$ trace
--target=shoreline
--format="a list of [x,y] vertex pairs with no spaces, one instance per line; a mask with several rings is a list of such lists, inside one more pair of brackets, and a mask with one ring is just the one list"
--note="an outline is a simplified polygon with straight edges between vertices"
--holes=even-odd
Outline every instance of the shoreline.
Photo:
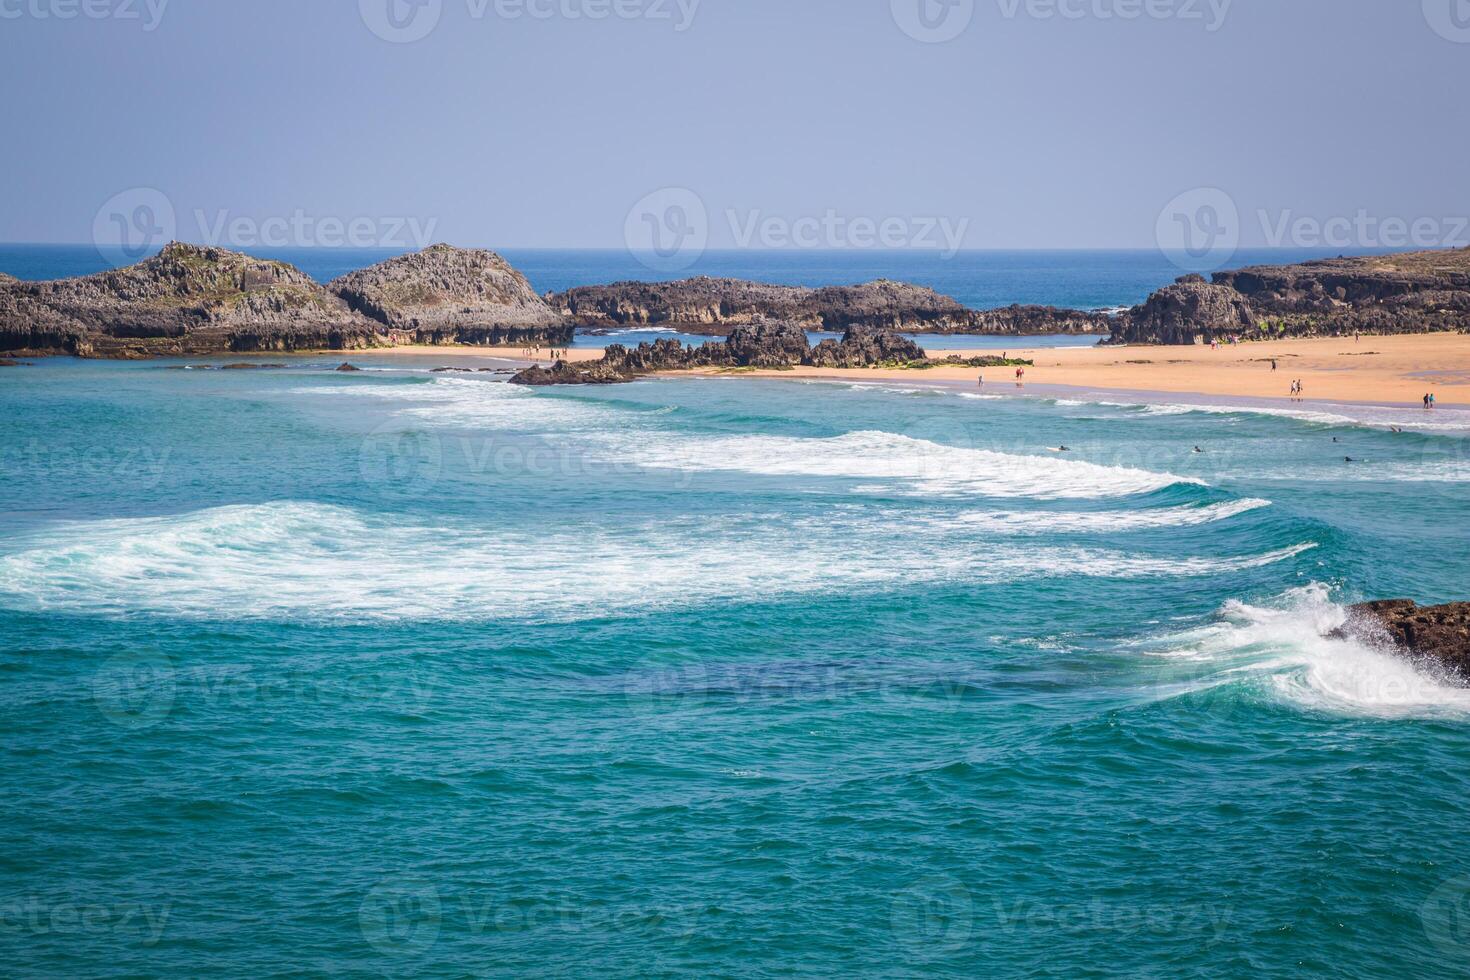
[[[1470,334],[1432,334],[1296,339],[1244,343],[1213,350],[1206,346],[1137,346],[1017,348],[1001,352],[1011,357],[1034,360],[1034,366],[1025,369],[1024,386],[1054,386],[1076,389],[1191,396],[1264,399],[1291,404],[1327,403],[1422,409],[1423,394],[1434,393],[1438,407],[1470,405]],[[798,367],[785,370],[742,370],[739,376],[885,382],[957,382],[978,390],[977,379],[984,376],[986,390],[1016,390],[1014,369],[1000,368],[938,367],[921,370],[886,368],[849,369]],[[1294,399],[1289,394],[1292,380],[1303,380],[1304,395]],[[997,353],[989,350],[940,351],[965,357]]]
[[[1023,392],[1043,386],[1073,390],[1157,395],[1264,399],[1274,404],[1333,404],[1422,409],[1422,396],[1432,392],[1441,408],[1470,406],[1470,335],[1452,333],[1365,336],[1361,338],[1311,338],[1248,342],[1215,350],[1205,346],[1018,347],[1008,350],[983,349],[927,350],[933,356],[971,357],[1004,354],[1035,362],[1026,371]],[[1002,368],[938,367],[923,369],[885,368],[818,368],[798,366],[788,369],[661,371],[658,376],[716,376],[859,382],[960,385],[976,390],[978,377],[985,376],[987,390],[1016,392],[1014,370]],[[529,365],[519,349],[418,345],[357,352],[326,352],[332,355],[503,361]],[[598,360],[603,354],[599,348],[569,348],[566,359],[574,364]],[[1289,397],[1290,383],[1302,379],[1304,392],[1298,400]]]
[[[932,386],[1000,394],[1048,394],[1062,397],[1087,392],[1158,399],[1183,397],[1254,400],[1273,407],[1333,404],[1371,408],[1422,409],[1422,396],[1432,391],[1440,408],[1470,409],[1470,335],[1454,333],[1337,337],[1248,342],[1215,350],[1205,346],[1018,347],[1011,349],[927,349],[930,356],[1010,356],[1034,361],[1017,387],[1013,369],[940,366],[926,369],[880,368],[698,369],[657,373],[656,377],[730,377]],[[180,360],[213,362],[305,359],[351,363],[355,361],[403,362],[405,367],[473,366],[491,362],[502,368],[552,364],[550,357],[527,359],[522,348],[461,345],[407,345],[395,347],[284,352],[233,352]],[[575,364],[600,360],[602,348],[568,348],[564,359]],[[1303,397],[1291,399],[1288,388],[1295,378],[1304,382]],[[1277,359],[1277,371],[1271,371],[1270,358]],[[984,389],[976,382],[984,375]]]

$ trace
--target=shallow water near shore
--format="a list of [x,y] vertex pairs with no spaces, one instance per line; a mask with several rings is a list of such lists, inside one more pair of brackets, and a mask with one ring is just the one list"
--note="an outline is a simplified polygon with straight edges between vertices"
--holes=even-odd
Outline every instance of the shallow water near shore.
[[366,354],[363,373],[333,374],[334,358],[285,358],[275,371],[172,371],[163,364],[46,361],[0,372],[0,808],[0,948],[14,973],[97,975],[339,972],[353,975],[700,974],[1062,975],[1460,975],[1470,960],[1470,862],[1460,844],[1470,758],[1470,691],[1356,641],[1327,639],[1351,600],[1406,596],[1429,602],[1465,598],[1470,570],[1470,449],[1456,414],[1397,433],[1398,409],[1053,392],[739,378],[663,378],[603,389],[531,390]]

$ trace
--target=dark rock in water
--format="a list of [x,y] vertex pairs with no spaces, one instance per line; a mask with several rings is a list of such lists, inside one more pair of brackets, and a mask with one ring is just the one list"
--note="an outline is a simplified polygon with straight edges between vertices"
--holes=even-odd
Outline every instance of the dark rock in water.
[[384,325],[398,341],[426,344],[527,345],[569,345],[575,329],[536,292],[522,274],[494,252],[437,244],[417,253],[401,256],[339,278],[326,287],[354,310]]
[[343,363],[333,370],[340,372],[359,372],[363,370],[349,363]]
[[241,362],[221,365],[218,370],[249,370],[272,369],[282,369],[287,367],[287,365],[278,363],[262,363]]
[[1371,639],[1389,639],[1399,650],[1442,667],[1470,682],[1470,601],[1431,607],[1422,607],[1409,600],[1384,600],[1350,607],[1348,624],[1337,633]]
[[886,363],[903,364],[924,360],[924,351],[911,341],[887,331],[849,330],[840,344],[826,339],[814,349],[809,347],[805,331],[794,324],[761,320],[735,329],[726,340],[689,348],[670,337],[629,349],[621,345],[609,345],[600,361],[573,366],[559,362],[552,369],[530,368],[510,379],[513,383],[533,385],[607,383],[632,380],[651,373],[707,367],[773,369],[791,368],[800,365],[848,367],[863,367]]
[[603,360],[578,364],[558,361],[549,369],[537,365],[521,371],[509,379],[509,383],[530,386],[573,385],[596,385],[626,383],[636,380],[636,375],[627,374]]
[[22,362],[10,359],[0,358],[0,367],[5,367],[22,366]]

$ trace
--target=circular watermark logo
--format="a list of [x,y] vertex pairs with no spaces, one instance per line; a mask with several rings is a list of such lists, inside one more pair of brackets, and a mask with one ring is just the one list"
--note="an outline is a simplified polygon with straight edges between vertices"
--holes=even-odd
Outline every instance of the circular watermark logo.
[[1423,9],[1424,15],[1431,28],[1442,37],[1455,43],[1470,43],[1470,0],[1423,0]]
[[625,224],[625,242],[629,251],[642,263],[655,271],[670,272],[688,268],[702,256],[708,243],[709,233],[708,213],[703,200],[694,192],[686,188],[664,188],[648,195],[638,201],[628,213]]
[[1435,889],[1420,909],[1420,917],[1426,936],[1437,949],[1461,962],[1470,956],[1470,875],[1463,875],[1445,882]]
[[414,430],[404,430],[396,423],[388,422],[377,428],[364,439],[359,452],[359,468],[364,481],[381,491],[417,496],[426,493],[437,484],[443,472],[443,442],[437,434]]
[[359,926],[362,936],[371,947],[381,953],[397,956],[410,956],[424,953],[437,942],[442,920],[441,902],[437,887],[429,883],[411,880],[389,880],[378,883],[364,898],[359,909]]
[[173,204],[165,194],[155,188],[137,187],[116,194],[101,206],[94,217],[92,236],[94,244],[105,261],[115,267],[133,264],[151,254],[176,237],[177,225]]
[[907,36],[924,43],[942,43],[955,39],[967,29],[973,17],[975,9],[975,0],[891,0],[891,10],[895,23]]
[[166,718],[175,703],[177,676],[169,657],[157,651],[130,651],[113,656],[106,661],[93,680],[93,696],[99,711],[108,721],[125,729],[140,730],[154,727]]
[[375,36],[392,43],[411,43],[423,39],[435,29],[442,14],[443,0],[359,0],[359,9],[363,22]]
[[1225,266],[1234,255],[1240,243],[1241,227],[1238,208],[1229,194],[1217,188],[1198,188],[1178,195],[1161,211],[1156,224],[1156,240],[1160,249],[1170,261],[1185,271],[1199,273],[1215,271]]
[[929,961],[957,953],[969,943],[974,926],[974,908],[971,893],[962,883],[946,875],[933,875],[920,880],[894,896],[890,910],[890,926],[897,942],[916,960]]

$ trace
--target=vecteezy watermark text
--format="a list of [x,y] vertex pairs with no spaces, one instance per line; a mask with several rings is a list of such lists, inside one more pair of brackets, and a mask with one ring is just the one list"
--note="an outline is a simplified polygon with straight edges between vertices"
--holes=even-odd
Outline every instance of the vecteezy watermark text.
[[35,895],[13,898],[0,898],[0,935],[37,937],[91,935],[137,936],[144,946],[152,947],[161,940],[171,912],[171,902],[155,906],[136,902],[98,902],[68,898],[55,900]]
[[[1171,20],[1202,25],[1208,33],[1221,30],[1234,0],[994,0],[998,13],[1006,22],[1024,18],[1039,21],[1102,21]],[[890,0],[893,19],[900,29],[911,38],[926,43],[943,43],[957,38],[969,28],[976,14],[977,0]]]
[[[949,260],[963,247],[971,220],[944,216],[900,215],[883,216],[846,214],[832,208],[800,215],[771,214],[761,209],[729,208],[723,214],[729,238],[737,248],[798,249],[903,249],[932,250]],[[627,250],[656,271],[675,272],[693,265],[708,247],[712,233],[710,215],[701,196],[686,187],[667,187],[644,196],[630,209],[625,222],[624,237]]]
[[283,247],[426,248],[432,241],[438,223],[436,218],[359,216],[345,218],[333,215],[313,216],[299,208],[289,214],[257,218],[253,216],[232,216],[228,210],[216,210],[212,214],[197,208],[193,214],[203,244],[211,246],[260,247]]
[[1003,16],[1010,21],[1022,15],[1035,20],[1069,20],[1130,21],[1142,19],[1199,22],[1207,32],[1216,32],[1223,26],[1234,0],[996,0]]
[[[511,22],[526,20],[538,21],[561,20],[569,21],[638,20],[669,24],[675,32],[681,33],[691,28],[702,0],[463,0],[466,15],[473,21],[493,19]],[[425,38],[437,28],[445,12],[445,0],[359,0],[359,12],[364,23],[373,34],[391,43],[411,43]]]
[[1266,241],[1271,247],[1392,248],[1454,248],[1470,246],[1470,216],[1421,217],[1377,216],[1362,208],[1350,216],[1339,215],[1324,219],[1308,215],[1297,215],[1291,208],[1275,213],[1262,209],[1257,214]]
[[[1325,248],[1349,250],[1462,248],[1470,245],[1470,215],[1381,215],[1362,208],[1350,214],[1322,216],[1301,214],[1289,208],[1279,210],[1259,209],[1254,213],[1261,239],[1268,247]],[[1221,270],[1234,256],[1245,238],[1245,224],[1235,200],[1220,188],[1197,188],[1178,195],[1165,206],[1158,218],[1155,235],[1158,246],[1174,264],[1193,273]]]
[[915,248],[939,250],[944,258],[952,258],[962,247],[970,222],[968,218],[955,219],[935,216],[891,216],[883,218],[844,215],[830,208],[820,215],[788,216],[768,215],[758,209],[744,211],[729,209],[724,214],[737,247],[820,249],[824,248],[895,249]]
[[0,20],[16,20],[23,19],[71,21],[79,18],[95,20],[138,21],[145,32],[151,32],[159,26],[170,0],[0,0]]

